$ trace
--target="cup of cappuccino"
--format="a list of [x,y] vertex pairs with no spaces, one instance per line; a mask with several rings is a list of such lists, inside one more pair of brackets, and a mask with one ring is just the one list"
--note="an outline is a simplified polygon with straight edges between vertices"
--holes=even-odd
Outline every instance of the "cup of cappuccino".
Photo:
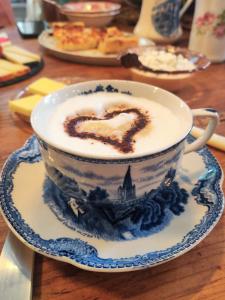
[[[183,156],[202,147],[212,135],[218,122],[218,113],[212,109],[197,109],[191,110],[185,102],[175,95],[157,87],[137,82],[118,80],[102,80],[79,83],[69,86],[44,98],[33,111],[31,118],[31,123],[40,145],[40,149],[46,170],[46,178],[43,189],[44,196],[54,198],[54,212],[60,220],[71,228],[80,232],[109,240],[127,240],[146,236],[161,228],[166,221],[168,213],[180,214],[179,207],[187,201],[187,192],[179,186],[175,179],[176,172]],[[193,125],[193,120],[195,116],[207,117],[209,121],[208,125],[202,136],[191,143],[187,143],[187,139]]]

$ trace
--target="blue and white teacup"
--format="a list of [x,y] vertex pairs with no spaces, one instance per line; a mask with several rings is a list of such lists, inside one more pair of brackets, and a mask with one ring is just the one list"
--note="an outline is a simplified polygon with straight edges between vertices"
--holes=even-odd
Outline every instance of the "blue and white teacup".
[[[44,98],[35,108],[31,117],[31,123],[38,139],[47,175],[44,187],[44,197],[51,198],[51,205],[59,220],[71,228],[83,233],[109,240],[127,240],[149,235],[164,226],[171,214],[179,215],[182,211],[188,196],[186,191],[180,188],[178,184],[174,179],[183,154],[196,150],[203,146],[212,135],[218,122],[218,113],[211,109],[199,109],[191,110],[180,98],[169,92],[154,86],[136,82],[119,80],[102,80],[79,83],[69,86]],[[85,95],[92,93],[97,93],[103,91],[110,93],[126,93],[155,101],[165,106],[186,122],[182,133],[173,144],[154,153],[147,152],[141,155],[110,158],[102,153],[100,157],[94,153],[85,156],[80,149],[69,150],[65,145],[58,146],[50,142],[46,133],[52,113],[59,104],[77,95],[83,95],[85,102]],[[210,121],[202,136],[189,145],[185,143],[193,125],[193,116],[207,117]]]

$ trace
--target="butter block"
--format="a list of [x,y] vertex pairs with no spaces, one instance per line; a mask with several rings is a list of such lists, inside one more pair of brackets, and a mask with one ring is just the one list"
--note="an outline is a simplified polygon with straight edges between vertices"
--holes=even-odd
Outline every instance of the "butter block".
[[43,77],[34,82],[28,86],[28,91],[35,94],[47,95],[48,94],[56,91],[65,87],[65,84],[62,83],[48,78]]
[[33,109],[36,105],[43,97],[42,95],[37,94],[35,95],[27,96],[19,99],[13,100],[9,102],[9,107],[12,112],[18,113],[24,116],[29,117],[30,117],[31,113]]

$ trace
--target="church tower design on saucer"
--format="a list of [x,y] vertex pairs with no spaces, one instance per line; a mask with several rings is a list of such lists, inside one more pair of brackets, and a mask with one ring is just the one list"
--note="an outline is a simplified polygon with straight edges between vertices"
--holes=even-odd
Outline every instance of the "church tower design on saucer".
[[122,186],[119,186],[118,191],[118,196],[119,200],[128,200],[135,199],[136,197],[136,188],[134,184],[133,186],[131,175],[131,170],[130,166],[129,166],[125,176],[123,182]]

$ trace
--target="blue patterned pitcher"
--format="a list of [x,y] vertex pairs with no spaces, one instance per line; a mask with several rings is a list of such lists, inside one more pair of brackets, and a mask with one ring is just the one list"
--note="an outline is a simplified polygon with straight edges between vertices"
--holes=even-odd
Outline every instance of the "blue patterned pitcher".
[[165,43],[172,42],[178,39],[182,34],[182,30],[180,24],[180,19],[181,17],[190,5],[193,0],[187,0],[182,8],[181,5],[183,0],[143,0],[142,5],[140,16],[137,24],[134,30],[135,34],[149,38],[157,42]]

